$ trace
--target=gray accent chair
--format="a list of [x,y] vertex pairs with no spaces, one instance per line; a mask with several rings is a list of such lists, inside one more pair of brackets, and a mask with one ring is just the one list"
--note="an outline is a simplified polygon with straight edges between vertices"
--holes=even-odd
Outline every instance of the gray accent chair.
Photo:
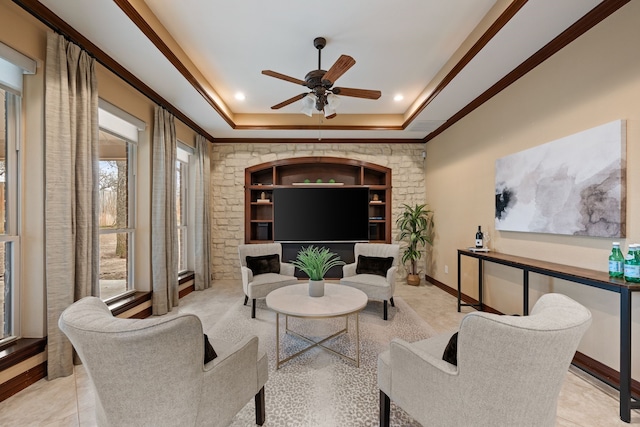
[[215,359],[204,365],[204,338],[201,320],[193,314],[172,314],[144,319],[123,319],[114,317],[103,301],[94,297],[86,297],[65,308],[57,324],[74,346],[94,386],[97,424],[103,426],[226,426],[241,409],[254,397],[256,406],[256,423],[261,425],[265,422],[264,388],[268,376],[267,355],[258,351],[258,337],[247,337],[234,345],[213,339],[211,343],[217,354]]
[[537,301],[529,316],[513,316],[476,312],[469,313],[462,320],[458,336],[457,367],[441,359],[452,334],[446,334],[413,343],[394,338],[389,349],[378,356],[378,384],[380,391],[380,426],[389,426],[390,399],[424,426],[555,426],[558,395],[570,364],[581,339],[591,322],[591,313],[583,306],[563,294],[545,294]]
[[[282,247],[280,243],[264,243],[260,244],[242,244],[238,246],[238,251],[241,267],[241,275],[245,297],[244,304],[245,306],[250,298],[252,302],[251,318],[256,318],[256,299],[260,298],[264,298],[272,291],[281,287],[299,283],[298,279],[294,276],[295,268],[293,264],[282,262]],[[265,273],[254,276],[250,268],[247,267],[246,256],[254,256],[274,255],[275,254],[279,255],[280,261],[280,273]]]
[[[399,244],[359,243],[354,244],[354,253],[355,263],[343,265],[343,277],[340,281],[341,284],[356,288],[364,292],[370,300],[374,300],[383,301],[383,319],[388,320],[388,301],[394,306],[393,296],[395,289],[396,273],[399,261]],[[384,258],[393,257],[392,267],[387,270],[385,277],[374,274],[357,274],[357,268],[359,255]]]

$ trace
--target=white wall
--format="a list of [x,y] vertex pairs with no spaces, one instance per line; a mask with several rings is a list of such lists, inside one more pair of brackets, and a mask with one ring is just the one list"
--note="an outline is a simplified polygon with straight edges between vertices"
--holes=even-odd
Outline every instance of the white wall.
[[[619,239],[625,249],[631,243],[640,243],[640,104],[640,57],[638,53],[640,2],[631,2],[584,35],[427,144],[426,186],[427,200],[435,210],[436,238],[433,253],[432,277],[453,288],[457,288],[456,249],[471,246],[478,224],[491,234],[490,245],[495,251],[603,271],[607,271],[607,260],[613,239],[496,231],[494,225],[494,162],[498,158],[549,142],[618,119],[627,119],[627,238]],[[531,305],[544,292],[562,292],[584,304],[593,312],[594,321],[579,348],[581,352],[617,370],[619,366],[619,303],[618,294],[531,274]],[[505,313],[520,313],[522,301],[522,271],[487,263],[485,275],[485,303]],[[477,297],[477,260],[465,259],[462,268],[463,293]],[[637,362],[640,351],[640,295],[636,295],[633,302],[633,350]],[[634,363],[633,376],[640,380],[640,363]]]

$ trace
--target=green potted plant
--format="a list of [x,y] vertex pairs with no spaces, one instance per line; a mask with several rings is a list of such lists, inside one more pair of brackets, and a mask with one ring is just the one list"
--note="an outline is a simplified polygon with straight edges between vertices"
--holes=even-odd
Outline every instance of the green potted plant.
[[313,297],[319,297],[324,295],[324,276],[330,268],[345,264],[337,254],[330,252],[328,248],[323,248],[312,246],[304,247],[298,252],[296,260],[292,261],[291,263],[309,276],[309,295]]
[[417,204],[413,207],[403,203],[404,210],[396,221],[399,231],[398,240],[406,244],[402,257],[403,265],[409,263],[407,279],[407,283],[414,286],[419,285],[420,279],[417,261],[421,258],[422,254],[421,249],[428,244],[432,245],[432,233],[434,224],[433,219],[433,211],[427,208],[427,204]]

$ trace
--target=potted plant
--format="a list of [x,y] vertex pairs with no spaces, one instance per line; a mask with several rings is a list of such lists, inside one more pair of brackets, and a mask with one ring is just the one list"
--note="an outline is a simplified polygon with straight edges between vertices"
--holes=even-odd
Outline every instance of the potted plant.
[[291,263],[309,276],[309,295],[313,297],[324,296],[324,276],[330,268],[346,264],[334,253],[330,252],[328,248],[323,248],[312,246],[304,247],[298,252],[296,260],[292,261]]
[[407,283],[414,286],[419,285],[420,279],[417,262],[422,256],[421,248],[426,246],[427,243],[432,245],[433,215],[433,211],[427,208],[427,204],[417,204],[413,207],[403,203],[404,210],[396,221],[399,231],[398,240],[406,243],[402,258],[403,265],[409,264],[407,279]]

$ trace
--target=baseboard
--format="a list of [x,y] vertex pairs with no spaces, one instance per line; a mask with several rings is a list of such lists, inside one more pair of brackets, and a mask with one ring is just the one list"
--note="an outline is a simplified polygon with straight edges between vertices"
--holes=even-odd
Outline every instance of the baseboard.
[[[620,389],[620,373],[598,361],[580,352],[576,352],[572,364],[582,370],[601,381],[618,390]],[[430,283],[453,296],[457,298],[458,293],[457,290],[425,274],[425,279]],[[632,388],[632,396],[636,399],[640,399],[640,382],[633,379],[631,380]],[[469,304],[478,304],[478,301],[463,293],[460,300]],[[483,311],[499,314],[505,314],[485,304],[482,304]]]
[[0,402],[1,402],[17,393],[47,376],[47,363],[46,361],[12,378],[6,382],[0,385]]

